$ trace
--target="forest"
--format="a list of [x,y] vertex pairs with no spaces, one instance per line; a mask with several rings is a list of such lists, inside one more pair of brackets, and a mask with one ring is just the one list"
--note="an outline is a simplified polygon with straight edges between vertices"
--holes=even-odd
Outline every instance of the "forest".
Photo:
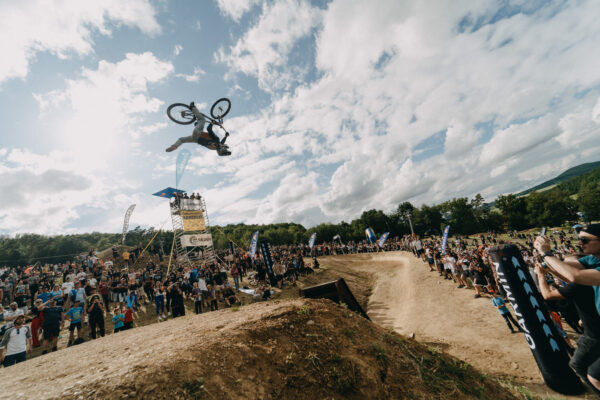
[[[360,217],[349,222],[323,223],[308,229],[298,223],[284,223],[257,225],[235,224],[211,227],[215,248],[226,248],[230,240],[237,246],[248,248],[253,231],[259,230],[261,239],[268,240],[274,245],[306,243],[313,232],[317,232],[317,242],[330,241],[337,234],[341,235],[342,241],[361,240],[365,237],[364,228],[371,227],[378,236],[387,231],[392,237],[411,233],[411,222],[415,233],[422,235],[439,234],[445,225],[451,225],[451,234],[470,234],[489,231],[521,230],[545,226],[553,227],[600,220],[600,167],[541,191],[535,191],[525,195],[508,194],[499,196],[488,204],[479,193],[471,199],[464,197],[452,199],[439,204],[415,206],[409,202],[403,202],[390,212],[374,209],[364,211]],[[121,242],[121,233],[94,233],[48,236],[33,234],[19,234],[14,237],[0,237],[0,265],[24,265],[36,262],[55,263],[73,259],[75,255],[94,249],[101,251]],[[156,235],[152,245],[162,248],[167,255],[170,251],[173,237],[173,231],[157,231],[153,228],[144,229],[139,226],[128,232],[125,244],[129,246],[146,245]]]

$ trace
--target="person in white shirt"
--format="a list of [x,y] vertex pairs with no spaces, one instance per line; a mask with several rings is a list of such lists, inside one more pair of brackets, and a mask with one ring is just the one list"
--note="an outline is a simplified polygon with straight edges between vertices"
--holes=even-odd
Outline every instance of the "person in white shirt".
[[32,347],[31,342],[31,331],[29,327],[24,325],[25,319],[24,315],[19,315],[14,321],[14,325],[10,328],[7,329],[0,343],[0,362],[2,362],[5,368],[26,360],[26,354],[30,352]]

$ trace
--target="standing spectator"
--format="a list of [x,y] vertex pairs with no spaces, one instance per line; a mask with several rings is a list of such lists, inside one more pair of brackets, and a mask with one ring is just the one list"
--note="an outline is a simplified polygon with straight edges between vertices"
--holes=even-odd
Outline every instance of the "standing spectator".
[[522,331],[517,322],[512,315],[506,306],[504,300],[494,291],[489,292],[492,296],[492,303],[498,310],[501,315],[505,320],[511,332],[512,333],[516,333],[511,324],[512,323],[518,331]]
[[128,267],[130,264],[130,253],[126,250],[124,250],[122,254],[122,257],[125,265],[126,264]]
[[64,317],[63,308],[56,305],[55,299],[50,299],[48,305],[43,310],[43,316],[44,318],[42,327],[44,332],[44,339],[42,345],[42,354],[46,354],[48,345],[52,343],[52,351],[56,351],[59,333],[64,325]]
[[182,291],[178,283],[175,283],[170,286],[172,312],[173,318],[180,316],[185,316],[185,311],[183,295]]
[[103,276],[99,284],[99,292],[102,297],[102,299],[104,303],[104,309],[108,310],[109,308],[110,303],[109,290],[110,287],[106,277]]
[[167,316],[163,313],[165,313],[165,293],[161,283],[157,281],[155,291],[155,297],[156,313],[159,323],[163,319],[167,320]]
[[240,277],[240,273],[237,261],[236,263],[234,263],[230,271],[230,273],[234,281],[234,283],[236,291],[239,291]]
[[42,312],[43,308],[43,304],[41,299],[36,299],[32,308],[30,312],[33,317],[31,324],[31,331],[32,335],[33,347],[36,348],[40,346],[39,339],[39,330],[43,323],[43,314]]
[[[578,237],[585,256],[576,260],[568,259],[564,262],[552,252],[552,246],[550,240],[545,236],[540,236],[535,239],[534,246],[542,255],[542,257],[552,272],[557,274],[569,282],[593,287],[594,293],[594,303],[596,311],[600,311],[600,224],[589,224],[586,228],[579,230]],[[596,389],[595,394],[600,390],[600,362],[592,362],[600,359],[600,342],[596,337],[590,340],[586,340],[582,349],[578,349],[570,364],[577,374],[587,374],[586,384],[588,380]]]
[[198,282],[194,282],[193,287],[192,294],[194,301],[194,305],[195,313],[198,314],[202,313],[202,296],[200,288],[198,286]]
[[214,285],[208,285],[208,298],[210,306],[210,310],[213,311],[218,310],[218,305],[217,301],[216,292],[213,286]]
[[7,329],[13,326],[14,322],[19,315],[24,315],[23,310],[18,308],[17,302],[13,302],[9,304],[9,309],[4,311],[3,316],[3,320],[8,322],[0,330],[0,335],[4,334]]
[[81,307],[81,303],[79,300],[75,300],[72,307],[66,312],[66,317],[70,320],[70,324],[68,329],[70,333],[69,334],[69,341],[67,347],[69,347],[74,344],[74,331],[77,330],[77,338],[78,342],[81,341],[82,318],[83,312],[83,307]]
[[112,320],[114,324],[114,328],[113,333],[117,333],[123,329],[125,317],[121,310],[119,306],[116,306],[114,310],[114,315],[112,319]]
[[89,323],[90,334],[92,339],[96,339],[98,331],[99,331],[101,337],[105,337],[104,314],[104,310],[103,303],[100,299],[99,294],[92,294],[87,310]]
[[28,326],[24,325],[25,318],[22,314],[15,319],[13,326],[6,331],[0,343],[0,362],[2,362],[5,368],[26,360],[26,354],[31,351],[31,332]]

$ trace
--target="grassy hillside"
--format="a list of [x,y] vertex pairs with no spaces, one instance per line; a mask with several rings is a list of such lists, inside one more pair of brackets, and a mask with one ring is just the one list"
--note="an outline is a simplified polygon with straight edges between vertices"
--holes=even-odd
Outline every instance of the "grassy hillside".
[[557,185],[575,178],[581,177],[583,175],[595,170],[600,168],[600,161],[597,162],[589,163],[579,165],[571,168],[556,177],[524,191],[517,194],[517,196],[523,196],[535,191],[540,191],[546,189],[548,189],[552,186]]

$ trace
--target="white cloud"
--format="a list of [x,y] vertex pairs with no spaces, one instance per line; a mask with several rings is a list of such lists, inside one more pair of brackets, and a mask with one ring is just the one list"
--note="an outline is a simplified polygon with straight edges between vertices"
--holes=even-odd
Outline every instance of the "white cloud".
[[199,67],[194,67],[193,73],[191,74],[182,74],[180,73],[175,75],[176,77],[185,79],[187,82],[191,82],[196,83],[200,81],[200,78],[206,74],[206,72]]
[[146,34],[155,35],[161,31],[155,17],[156,12],[148,0],[134,0],[123,2],[116,0],[91,0],[87,1],[71,0],[34,0],[22,2],[7,1],[0,3],[0,53],[4,59],[0,66],[0,82],[13,78],[26,78],[30,64],[38,52],[49,52],[60,58],[66,58],[71,54],[86,55],[92,53],[94,44],[93,35],[96,32],[103,35],[110,35],[113,28],[122,25],[136,27]]
[[214,55],[217,61],[226,63],[232,70],[257,77],[261,88],[268,91],[289,87],[291,81],[301,79],[304,74],[302,67],[287,64],[285,69],[279,68],[287,63],[287,58],[294,44],[300,39],[308,35],[314,28],[320,24],[322,12],[319,8],[313,7],[305,0],[283,0],[273,4],[265,3],[259,21],[250,29],[227,51],[221,49]]
[[179,44],[178,44],[176,45],[175,46],[173,52],[174,55],[177,56],[180,54],[183,49],[183,46]]
[[239,21],[242,16],[247,12],[254,6],[260,2],[260,0],[217,0],[217,4],[222,13],[229,17],[235,21]]

